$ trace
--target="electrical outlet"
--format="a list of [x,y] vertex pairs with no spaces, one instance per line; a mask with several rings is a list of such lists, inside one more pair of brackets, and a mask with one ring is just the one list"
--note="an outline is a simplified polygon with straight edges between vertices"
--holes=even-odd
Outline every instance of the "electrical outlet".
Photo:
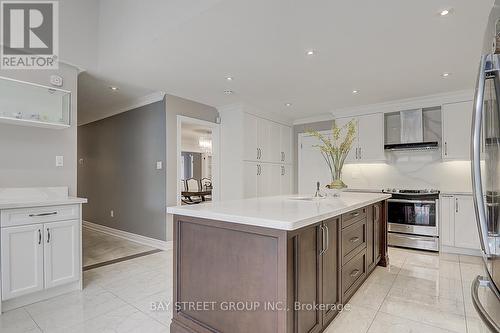
[[56,156],[56,167],[63,167],[64,165],[64,157],[62,156]]
[[163,168],[162,161],[157,161],[156,164],[156,168],[157,170],[161,170]]
[[111,210],[110,213],[111,218],[114,218],[114,210]]

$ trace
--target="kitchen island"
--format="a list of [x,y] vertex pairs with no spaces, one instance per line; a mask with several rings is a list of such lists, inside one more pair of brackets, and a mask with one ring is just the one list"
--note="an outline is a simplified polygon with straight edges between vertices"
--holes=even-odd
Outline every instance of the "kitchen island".
[[309,198],[285,196],[214,202],[200,205],[169,207],[167,212],[174,215],[174,300],[171,333],[235,332],[284,333],[322,332],[377,265],[387,266],[387,225],[386,200],[391,196],[380,193],[344,193],[340,197],[314,200]]

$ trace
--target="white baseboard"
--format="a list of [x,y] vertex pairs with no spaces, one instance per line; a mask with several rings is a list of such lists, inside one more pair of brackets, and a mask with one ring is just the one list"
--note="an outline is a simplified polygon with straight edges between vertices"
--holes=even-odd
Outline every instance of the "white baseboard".
[[173,241],[163,241],[140,235],[116,229],[105,226],[87,221],[82,221],[83,227],[114,236],[148,246],[163,250],[169,250],[173,249]]
[[458,254],[476,256],[482,256],[481,251],[479,250],[470,249],[455,247],[445,246],[441,246],[440,252],[447,253]]

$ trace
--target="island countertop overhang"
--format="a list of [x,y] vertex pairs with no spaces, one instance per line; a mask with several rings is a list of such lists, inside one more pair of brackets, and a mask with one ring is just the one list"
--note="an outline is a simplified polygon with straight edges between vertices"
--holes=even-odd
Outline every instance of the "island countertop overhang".
[[290,231],[296,230],[333,217],[388,199],[392,195],[380,193],[366,193],[342,192],[339,197],[316,200],[302,200],[297,196],[281,196],[222,201],[195,205],[175,206],[167,208],[167,213],[182,216],[187,216],[268,228]]

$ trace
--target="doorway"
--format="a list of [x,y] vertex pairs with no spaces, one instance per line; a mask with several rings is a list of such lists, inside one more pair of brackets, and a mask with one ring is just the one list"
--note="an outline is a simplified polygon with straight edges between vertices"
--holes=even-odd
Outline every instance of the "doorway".
[[192,205],[215,200],[218,200],[220,191],[219,184],[219,150],[220,144],[219,125],[217,124],[193,118],[178,116],[177,123],[177,205]]

